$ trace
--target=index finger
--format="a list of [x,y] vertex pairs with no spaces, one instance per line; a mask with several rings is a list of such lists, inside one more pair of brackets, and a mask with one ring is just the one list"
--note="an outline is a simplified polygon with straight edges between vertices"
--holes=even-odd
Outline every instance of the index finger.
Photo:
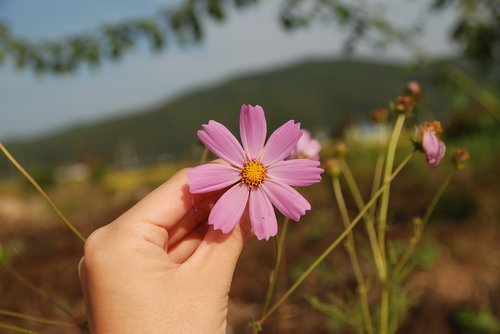
[[210,193],[202,194],[191,194],[187,185],[188,178],[187,174],[190,168],[186,168],[181,170],[164,183],[150,193],[120,217],[120,220],[127,222],[147,222],[164,228],[168,230],[188,212],[194,208],[198,202],[211,195]]

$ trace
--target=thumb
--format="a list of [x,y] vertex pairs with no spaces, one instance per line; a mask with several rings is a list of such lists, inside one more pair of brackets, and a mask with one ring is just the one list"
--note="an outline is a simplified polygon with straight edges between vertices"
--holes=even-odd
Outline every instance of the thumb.
[[241,223],[236,226],[231,233],[224,234],[222,231],[214,229],[210,227],[198,248],[189,261],[205,281],[208,284],[212,283],[217,284],[223,283],[225,287],[229,288],[238,259],[245,244],[251,239],[252,235],[250,231],[248,219],[243,218]]

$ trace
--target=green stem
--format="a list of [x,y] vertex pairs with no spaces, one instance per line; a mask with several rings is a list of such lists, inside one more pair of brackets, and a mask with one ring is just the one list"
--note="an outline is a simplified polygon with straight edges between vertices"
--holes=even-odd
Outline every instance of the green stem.
[[[369,305],[367,297],[367,287],[362,272],[355,246],[354,236],[352,232],[350,232],[347,237],[347,251],[349,255],[355,278],[357,283],[362,315],[362,316],[367,333],[374,333],[373,323],[371,318]],[[344,226],[346,228],[348,228],[350,224],[350,220],[347,208],[344,199],[338,177],[332,177],[332,184],[335,195]]]
[[4,315],[7,316],[21,319],[31,321],[37,322],[45,324],[66,327],[77,327],[72,323],[55,320],[48,319],[40,317],[25,314],[7,310],[3,309],[0,309],[0,315]]
[[302,274],[288,290],[284,294],[260,319],[255,322],[255,326],[261,327],[264,321],[280,307],[286,300],[302,283],[323,260],[342,242],[361,219],[367,211],[375,202],[377,198],[381,195],[384,190],[392,181],[409,161],[413,155],[413,152],[407,156],[395,170],[390,179],[386,181],[374,195],[351,223],[317,258]]
[[449,65],[443,69],[444,74],[450,78],[455,84],[463,90],[467,92],[474,99],[489,113],[496,122],[500,124],[500,103],[497,97],[492,94],[486,89],[482,87],[469,77],[466,73],[456,66],[452,65]]
[[434,196],[425,213],[422,219],[422,225],[424,228],[427,223],[437,204],[441,198],[448,186],[456,171],[456,169],[453,169],[447,176]]
[[[382,175],[384,164],[385,157],[383,148],[385,145],[384,146],[380,144],[378,150],[377,159],[375,165],[374,175],[372,185],[371,196],[374,196],[373,195],[380,186],[382,179]],[[369,215],[372,220],[374,221],[375,219],[375,215],[376,205],[374,205],[369,211]],[[382,128],[383,129],[381,125],[379,125],[379,131],[382,132]]]
[[[364,216],[365,224],[367,231],[368,236],[377,271],[381,280],[385,279],[386,275],[382,260],[379,246],[374,225],[374,221],[368,212]],[[365,205],[364,201],[350,169],[344,157],[341,157],[340,161],[344,177],[356,204],[358,210],[361,210]],[[372,192],[372,197],[376,190]]]
[[65,225],[69,228],[71,232],[75,235],[83,242],[85,242],[85,238],[74,225],[69,222],[69,221],[62,213],[52,201],[46,193],[41,187],[33,178],[17,161],[10,153],[5,147],[4,145],[0,143],[0,149],[8,159],[26,178],[41,195],[48,203],[55,212],[61,219]]
[[205,147],[200,158],[200,162],[198,163],[202,164],[206,163],[208,156],[209,151],[208,148]]
[[411,239],[408,247],[403,255],[396,265],[394,271],[395,273],[399,273],[402,270],[413,253],[416,246],[420,240],[422,232],[428,222],[431,215],[442,196],[449,185],[452,179],[456,172],[456,169],[453,169],[447,176],[443,181],[440,187],[435,194],[428,207],[427,208],[421,223],[416,228],[414,235]]
[[70,318],[73,319],[73,316],[70,310],[60,304],[52,298],[39,288],[33,284],[26,278],[21,274],[14,269],[6,265],[3,265],[5,270],[22,284],[49,302],[65,314]]
[[279,235],[276,239],[276,243],[275,244],[276,248],[275,257],[275,262],[273,271],[272,271],[270,283],[268,289],[263,307],[262,314],[265,314],[269,308],[273,296],[277,285],[279,271],[281,263],[286,235],[289,223],[289,219],[285,218],[282,225],[281,231]]
[[[388,148],[383,176],[383,182],[386,183],[392,172],[393,165],[397,146],[399,139],[405,120],[406,116],[403,114],[399,114],[394,127],[389,144]],[[387,221],[387,216],[390,193],[390,186],[383,191],[380,201],[380,205],[378,217],[378,232],[379,244],[384,261],[386,256],[385,253],[385,232]]]
[[[285,216],[280,233],[275,239],[275,260],[274,267],[271,273],[268,287],[263,305],[262,313],[260,314],[264,315],[268,310],[274,294],[277,284],[279,271],[283,252],[285,239],[288,228],[289,223],[289,219]],[[252,333],[255,334],[261,331],[262,327],[258,325],[254,324],[252,328]]]
[[[380,205],[378,217],[378,237],[381,254],[385,271],[387,274],[387,263],[385,247],[385,237],[387,221],[387,216],[390,193],[390,186],[387,186],[383,192],[380,201]],[[393,129],[389,143],[387,152],[383,179],[385,185],[390,177],[392,170],[397,146],[399,139],[406,117],[404,114],[399,114]],[[389,310],[389,285],[386,278],[382,283],[381,311],[380,316],[380,334],[388,334]]]
[[0,328],[8,330],[15,333],[30,334],[37,334],[38,332],[33,331],[16,326],[5,323],[0,322]]

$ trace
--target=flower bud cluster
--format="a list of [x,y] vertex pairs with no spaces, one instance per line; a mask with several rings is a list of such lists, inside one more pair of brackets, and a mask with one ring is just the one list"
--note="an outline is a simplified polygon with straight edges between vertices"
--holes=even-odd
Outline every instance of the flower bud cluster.
[[456,148],[452,153],[452,160],[456,167],[458,170],[463,169],[470,159],[470,154],[468,150],[461,148]]

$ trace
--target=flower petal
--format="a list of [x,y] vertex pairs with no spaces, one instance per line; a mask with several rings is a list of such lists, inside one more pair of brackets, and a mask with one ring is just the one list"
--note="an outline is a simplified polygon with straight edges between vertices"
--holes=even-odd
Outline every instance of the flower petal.
[[212,152],[219,157],[235,166],[243,166],[246,161],[243,149],[237,140],[229,130],[224,125],[212,120],[203,125],[203,130],[199,130],[197,134],[202,143]]
[[304,156],[308,157],[309,159],[318,160],[319,160],[319,154],[321,150],[321,145],[319,141],[315,139],[311,139],[307,146],[303,151]]
[[298,154],[306,149],[310,140],[311,140],[311,135],[309,131],[304,129],[302,129],[302,135],[299,139],[294,149],[294,151],[297,155]]
[[426,130],[423,134],[422,142],[422,146],[428,165],[433,167],[437,167],[440,163],[445,154],[446,149],[444,143],[441,141],[439,139],[433,131]]
[[240,170],[228,165],[217,163],[210,163],[198,166],[188,171],[188,185],[191,193],[205,193],[225,188],[236,183],[241,179]]
[[320,162],[315,160],[305,159],[292,159],[290,160],[280,161],[268,167],[266,171],[268,176],[273,179],[290,186],[308,186],[322,180],[320,175],[323,171],[323,169],[319,168]]
[[283,183],[270,179],[266,179],[261,186],[270,200],[283,215],[295,221],[299,220],[301,216],[305,214],[306,210],[310,210],[311,207],[307,200],[293,188]]
[[438,154],[440,162],[444,157],[446,152],[446,147],[444,143],[444,142],[441,141],[440,143],[439,150]]
[[208,220],[208,224],[213,225],[214,229],[219,229],[226,233],[230,232],[238,224],[245,209],[249,195],[249,191],[248,187],[239,182],[223,194],[213,207]]
[[289,155],[299,139],[302,135],[302,131],[300,129],[300,123],[295,123],[292,119],[277,129],[272,133],[265,146],[262,153],[261,162],[266,166],[270,165],[278,161],[282,160]]
[[261,106],[257,105],[254,107],[250,105],[244,105],[241,107],[240,118],[240,134],[242,143],[248,157],[252,160],[256,159],[261,149],[263,148],[267,131],[266,119],[265,118],[264,111]]
[[253,188],[250,193],[249,204],[249,212],[250,220],[254,233],[258,240],[268,239],[277,234],[278,229],[276,216],[272,204],[264,191],[259,188]]

